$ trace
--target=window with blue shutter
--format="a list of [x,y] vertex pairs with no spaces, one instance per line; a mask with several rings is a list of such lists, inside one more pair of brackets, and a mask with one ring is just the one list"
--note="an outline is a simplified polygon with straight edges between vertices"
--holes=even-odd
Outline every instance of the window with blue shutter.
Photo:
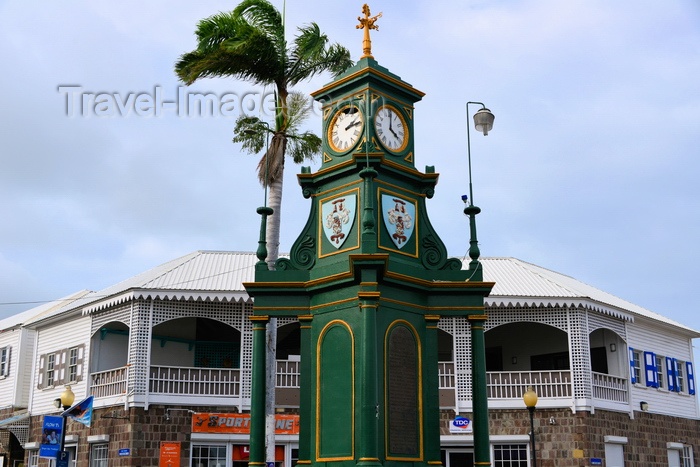
[[668,390],[673,392],[677,391],[676,380],[675,359],[666,356],[666,362],[668,382]]
[[645,351],[644,354],[646,386],[651,387],[658,388],[659,386],[657,375],[656,357],[654,353],[652,352]]
[[634,353],[634,349],[630,347],[628,349],[629,354],[630,374],[630,380],[631,384],[635,384],[638,382],[636,376],[635,372]]
[[688,393],[691,395],[695,395],[695,391],[694,376],[693,366],[691,362],[686,362],[686,368],[688,383]]

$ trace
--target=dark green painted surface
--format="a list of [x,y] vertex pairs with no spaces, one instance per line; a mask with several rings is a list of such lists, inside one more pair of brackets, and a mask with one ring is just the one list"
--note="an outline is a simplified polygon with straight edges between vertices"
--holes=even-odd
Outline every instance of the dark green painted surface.
[[317,395],[319,403],[317,418],[320,431],[318,435],[319,443],[318,452],[319,458],[353,458],[353,422],[354,418],[353,357],[354,349],[352,336],[343,322],[331,323],[320,338],[319,351],[317,356],[320,372],[318,376]]

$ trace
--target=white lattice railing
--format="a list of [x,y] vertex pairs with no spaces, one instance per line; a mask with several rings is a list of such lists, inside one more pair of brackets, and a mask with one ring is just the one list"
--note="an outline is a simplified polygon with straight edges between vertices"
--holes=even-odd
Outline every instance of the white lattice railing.
[[90,391],[93,396],[97,398],[121,395],[126,393],[127,383],[127,374],[128,366],[89,374],[90,375]]
[[300,361],[296,360],[277,360],[276,387],[279,388],[300,388]]
[[153,394],[215,396],[240,396],[240,370],[224,368],[204,368],[157,366],[150,366],[149,392]]
[[605,374],[593,372],[592,376],[593,398],[623,403],[628,403],[628,387],[626,378]]

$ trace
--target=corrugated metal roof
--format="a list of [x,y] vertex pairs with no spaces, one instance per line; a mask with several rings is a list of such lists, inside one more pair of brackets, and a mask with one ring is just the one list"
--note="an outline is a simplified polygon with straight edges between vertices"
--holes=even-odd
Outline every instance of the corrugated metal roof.
[[258,258],[252,253],[217,251],[197,251],[158,266],[93,294],[85,299],[83,312],[88,313],[136,298],[149,298],[210,301],[244,301],[249,299],[242,283],[254,280],[254,267]]
[[[100,291],[87,294],[66,306],[62,306],[60,311],[80,309],[86,314],[137,298],[149,298],[210,301],[250,301],[242,283],[254,281],[254,267],[258,259],[253,252],[197,251],[160,265]],[[513,258],[481,258],[485,281],[496,282],[492,292],[486,299],[487,304],[493,306],[581,306],[633,322],[635,316],[641,316],[683,329],[700,338],[700,332],[563,274]],[[464,269],[468,268],[468,257],[464,261]],[[57,313],[55,306],[51,314]]]
[[89,290],[83,290],[62,298],[48,302],[38,306],[11,316],[0,321],[0,332],[2,332],[26,324],[55,315],[68,308],[75,308],[70,306],[81,298],[89,294]]
[[[639,306],[566,275],[526,262],[513,258],[480,258],[484,271],[484,280],[496,283],[491,293],[485,300],[487,304],[499,306],[517,305],[542,306],[582,306],[626,320],[633,321],[635,316],[640,316],[655,320],[690,331],[700,338],[700,332]],[[464,261],[464,266],[468,267],[468,261]]]

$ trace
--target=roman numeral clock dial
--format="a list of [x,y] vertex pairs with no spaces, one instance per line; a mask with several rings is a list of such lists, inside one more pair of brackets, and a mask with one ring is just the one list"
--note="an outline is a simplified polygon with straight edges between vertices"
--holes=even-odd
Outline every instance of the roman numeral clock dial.
[[342,153],[349,151],[359,140],[363,130],[364,122],[362,114],[356,106],[347,106],[340,109],[333,117],[328,127],[328,131],[327,140],[329,145],[335,152]]
[[386,105],[379,108],[375,116],[374,124],[376,136],[384,148],[391,152],[397,153],[402,151],[406,148],[408,141],[408,128],[405,120],[400,112],[392,106]]

